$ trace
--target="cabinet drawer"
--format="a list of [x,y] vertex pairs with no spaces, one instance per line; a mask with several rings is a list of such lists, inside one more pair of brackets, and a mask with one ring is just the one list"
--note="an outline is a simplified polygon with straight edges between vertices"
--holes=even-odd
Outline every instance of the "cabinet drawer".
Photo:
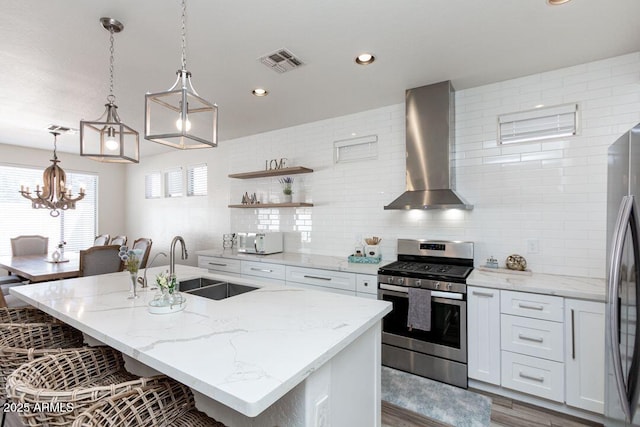
[[[294,288],[313,290],[324,292],[341,294],[343,295],[356,296],[356,292],[342,289],[325,287],[294,282],[287,282],[287,286],[290,286]],[[364,294],[368,296],[370,294]]]
[[198,255],[198,267],[203,268],[214,271],[218,271],[223,272],[241,274],[241,261],[239,260],[208,256]]
[[286,278],[287,282],[294,282],[336,289],[340,289],[348,291],[355,292],[356,288],[356,279],[354,273],[349,273],[326,270],[287,266],[286,269]]
[[563,322],[563,311],[564,301],[562,297],[501,290],[501,311],[502,313],[533,318],[558,322]]
[[373,275],[369,275],[357,274],[356,277],[356,290],[358,294],[372,294],[377,296],[377,276]]
[[278,280],[285,280],[285,265],[281,264],[276,264],[259,262],[245,261],[241,261],[241,269],[242,275],[256,276],[264,278],[272,278]]
[[564,362],[563,324],[555,322],[502,314],[501,317],[501,349],[513,352],[560,362]]
[[502,386],[511,389],[538,396],[559,402],[564,402],[564,363],[555,362],[518,354],[507,351],[502,351],[502,367],[501,371]]

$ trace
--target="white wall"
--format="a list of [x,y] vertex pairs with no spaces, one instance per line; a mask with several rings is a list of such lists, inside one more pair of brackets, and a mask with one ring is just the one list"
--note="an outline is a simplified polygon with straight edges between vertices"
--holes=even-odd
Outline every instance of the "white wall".
[[[360,238],[375,235],[383,238],[383,256],[394,258],[396,238],[460,239],[476,242],[476,267],[492,254],[502,262],[510,253],[524,254],[532,271],[598,277],[605,277],[605,252],[606,148],[622,133],[640,121],[640,53],[638,53],[456,92],[456,156],[458,192],[476,207],[471,211],[384,211],[382,207],[397,197],[405,188],[404,141],[404,104],[400,104],[224,142],[216,149],[191,152],[174,152],[146,159],[139,165],[127,166],[127,232],[153,237],[155,250],[167,249],[172,235],[183,234],[190,250],[221,246],[222,233],[233,231],[280,230],[286,232],[285,250],[347,257]],[[496,142],[496,114],[530,109],[537,104],[553,105],[579,102],[582,122],[579,136],[547,142],[500,147]],[[256,193],[263,202],[280,198],[280,186],[276,178],[241,180],[227,178],[226,174],[264,169],[266,160],[288,157],[288,164],[313,168],[315,173],[294,176],[294,201],[314,202],[314,208],[227,209],[228,203],[240,203],[243,192]],[[144,173],[204,161],[209,164],[209,197],[144,200]],[[379,143],[377,159],[341,164],[333,163],[333,142],[355,136],[377,134]],[[527,239],[537,239],[541,253],[527,253]]]
[[[61,167],[67,172],[73,171],[97,174],[99,190],[98,199],[98,234],[107,233],[113,236],[125,232],[125,210],[123,206],[125,190],[125,166],[118,164],[111,164],[98,162],[72,154],[63,152],[57,152]],[[43,170],[51,164],[52,151],[47,150],[31,149],[19,146],[0,144],[0,162],[4,164],[23,166],[32,166]]]

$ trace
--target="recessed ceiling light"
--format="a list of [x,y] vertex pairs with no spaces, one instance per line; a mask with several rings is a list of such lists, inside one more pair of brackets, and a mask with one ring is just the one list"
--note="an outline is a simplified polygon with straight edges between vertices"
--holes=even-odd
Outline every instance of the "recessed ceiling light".
[[356,57],[355,62],[360,65],[368,65],[374,62],[376,57],[372,54],[368,53],[362,53]]
[[253,96],[262,97],[267,96],[269,92],[266,90],[262,88],[257,88],[252,91]]
[[547,3],[550,5],[560,5],[568,2],[571,0],[547,0]]

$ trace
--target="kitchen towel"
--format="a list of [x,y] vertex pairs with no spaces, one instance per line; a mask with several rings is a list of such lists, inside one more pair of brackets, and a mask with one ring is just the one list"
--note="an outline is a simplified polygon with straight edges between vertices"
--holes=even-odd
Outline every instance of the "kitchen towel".
[[408,292],[408,306],[407,327],[411,329],[417,329],[425,331],[431,331],[431,290],[409,287]]

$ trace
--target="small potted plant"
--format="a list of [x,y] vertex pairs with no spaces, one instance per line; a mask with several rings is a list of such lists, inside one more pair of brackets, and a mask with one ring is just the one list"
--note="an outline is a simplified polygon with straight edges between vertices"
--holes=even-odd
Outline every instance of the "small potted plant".
[[293,195],[292,186],[294,179],[291,177],[284,177],[278,181],[282,184],[283,188],[284,199],[285,203],[291,203],[292,201],[292,193]]

